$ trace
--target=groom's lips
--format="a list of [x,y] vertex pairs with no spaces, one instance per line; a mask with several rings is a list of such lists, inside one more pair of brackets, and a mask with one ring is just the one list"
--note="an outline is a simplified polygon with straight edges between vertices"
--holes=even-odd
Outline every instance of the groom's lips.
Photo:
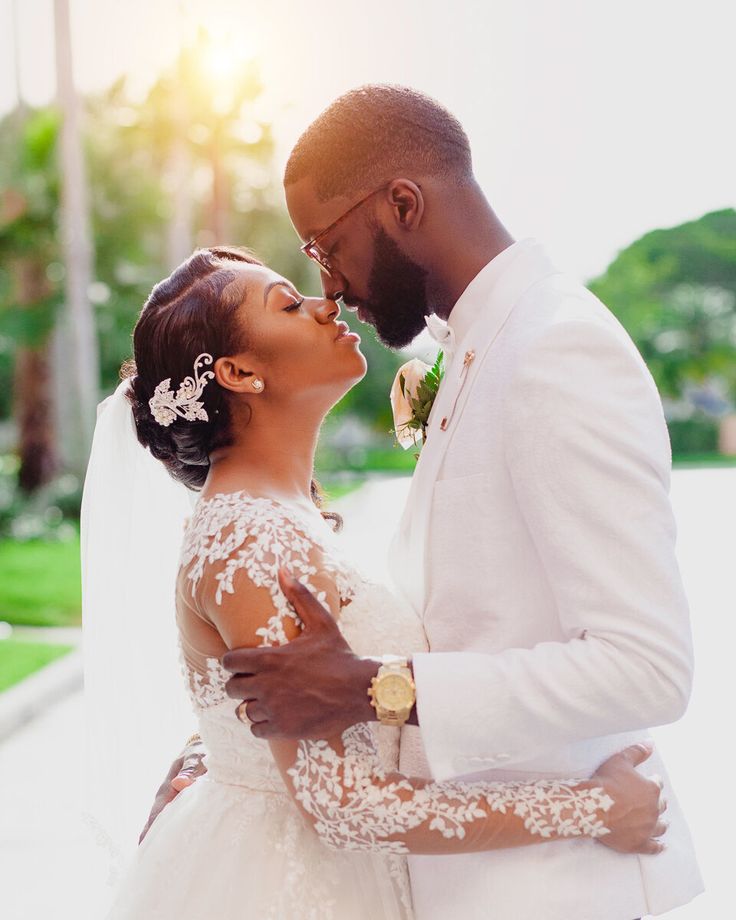
[[367,324],[372,324],[372,318],[371,314],[360,301],[352,301],[343,299],[343,302],[346,308],[351,312],[357,313],[357,316],[360,321]]

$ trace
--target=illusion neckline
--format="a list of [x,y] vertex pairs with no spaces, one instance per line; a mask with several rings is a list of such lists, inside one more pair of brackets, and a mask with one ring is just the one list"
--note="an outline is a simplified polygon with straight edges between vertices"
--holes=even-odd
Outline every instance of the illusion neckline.
[[246,489],[240,489],[229,492],[217,492],[208,497],[200,496],[197,502],[197,507],[203,504],[207,504],[219,499],[228,499],[243,498],[252,501],[263,501],[278,505],[285,508],[299,510],[313,517],[312,508],[320,518],[322,517],[317,506],[313,505],[309,507],[300,504],[294,501],[274,498],[266,495],[256,495]]

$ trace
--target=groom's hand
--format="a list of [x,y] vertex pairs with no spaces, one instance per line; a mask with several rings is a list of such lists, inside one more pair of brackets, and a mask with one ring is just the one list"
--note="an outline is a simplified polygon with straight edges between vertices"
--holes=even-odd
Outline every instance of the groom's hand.
[[273,739],[327,738],[340,733],[352,724],[376,718],[366,691],[379,666],[379,662],[360,658],[355,655],[341,634],[332,615],[304,585],[281,569],[279,579],[282,590],[297,612],[304,626],[300,636],[283,646],[230,650],[222,659],[222,665],[234,675],[226,684],[227,695],[242,702],[237,709],[239,717],[250,722],[252,733],[258,738]]
[[143,841],[155,820],[167,805],[185,788],[195,782],[197,778],[207,772],[203,762],[205,752],[201,741],[188,743],[181,756],[174,761],[164,781],[158,789],[149,817],[139,837],[139,845]]

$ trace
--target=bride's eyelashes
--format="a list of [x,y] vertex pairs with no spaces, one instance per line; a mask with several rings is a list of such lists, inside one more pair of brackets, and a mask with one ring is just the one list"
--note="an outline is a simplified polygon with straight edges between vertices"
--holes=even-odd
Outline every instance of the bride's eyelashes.
[[305,299],[303,297],[301,300],[293,302],[284,308],[284,312],[296,312],[303,304]]

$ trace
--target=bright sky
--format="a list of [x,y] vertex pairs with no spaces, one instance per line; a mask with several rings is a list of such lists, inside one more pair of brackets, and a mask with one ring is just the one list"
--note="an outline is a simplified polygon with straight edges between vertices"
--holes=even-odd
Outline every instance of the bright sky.
[[[294,140],[310,119],[342,91],[365,82],[400,82],[429,92],[458,114],[472,141],[476,173],[498,213],[517,237],[535,235],[546,242],[559,265],[587,278],[603,270],[618,250],[648,230],[694,218],[707,211],[736,205],[736,130],[733,65],[736,6],[732,0],[470,0],[317,0],[239,0],[71,0],[76,77],[82,91],[100,89],[124,72],[141,92],[200,21],[224,42],[225,52],[258,57],[268,90],[267,104],[279,144],[279,172]],[[21,91],[31,104],[46,102],[54,92],[52,0],[17,0]],[[0,0],[0,113],[15,103],[11,0]]]

